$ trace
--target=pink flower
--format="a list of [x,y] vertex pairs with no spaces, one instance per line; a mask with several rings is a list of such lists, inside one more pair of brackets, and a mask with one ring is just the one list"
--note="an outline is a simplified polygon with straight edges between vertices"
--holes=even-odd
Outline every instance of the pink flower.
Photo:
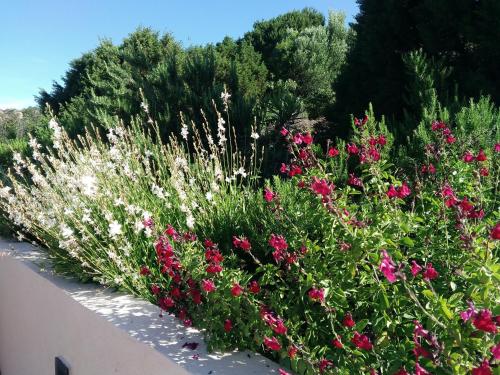
[[416,261],[412,261],[411,270],[411,272],[414,277],[420,273],[422,269],[422,268]]
[[476,161],[481,162],[486,161],[487,159],[486,153],[485,155],[483,148],[482,150],[481,148],[477,156],[476,157]]
[[287,328],[284,324],[284,323],[282,319],[274,319],[270,324],[271,327],[276,334],[280,334],[283,335],[287,333]]
[[492,348],[490,350],[492,354],[494,359],[499,360],[500,358],[500,342],[495,345],[496,346],[490,347]]
[[237,297],[243,294],[244,289],[237,283],[234,283],[231,289],[231,292],[232,296]]
[[318,365],[320,373],[323,373],[326,369],[331,367],[333,366],[333,362],[324,358],[319,361]]
[[389,198],[393,198],[398,196],[398,193],[394,186],[391,184],[389,187],[388,192],[387,190],[386,194]]
[[356,330],[353,337],[351,341],[356,347],[369,351],[373,349],[373,345],[368,337],[369,336],[359,334]]
[[500,152],[500,143],[496,143],[494,146],[494,151],[496,152]]
[[249,284],[248,288],[250,292],[254,294],[258,294],[260,291],[260,286],[257,281],[251,281]]
[[499,221],[491,230],[490,235],[491,239],[498,240],[500,240],[500,223]]
[[232,329],[232,321],[230,319],[226,319],[224,323],[224,331],[226,332],[230,332]]
[[309,298],[314,301],[324,302],[324,290],[323,288],[319,288],[313,287],[309,290],[308,294]]
[[316,194],[321,195],[324,197],[330,195],[332,191],[335,187],[332,183],[328,183],[325,179],[321,179],[321,180],[316,177],[313,177],[313,181],[311,184],[311,188]]
[[472,375],[493,375],[491,368],[487,359],[484,359],[480,366],[472,370]]
[[427,169],[429,174],[434,174],[436,173],[436,169],[434,165],[432,163],[428,165],[428,169]]
[[264,341],[263,342],[265,346],[269,349],[274,351],[278,351],[281,350],[281,345],[279,341],[276,337],[268,338],[269,337],[264,337]]
[[426,268],[423,273],[423,276],[424,280],[428,280],[427,281],[436,279],[439,275],[439,274],[433,267],[432,263],[428,263],[426,266]]
[[328,149],[327,155],[330,157],[335,157],[339,155],[339,150],[337,148],[333,147],[332,147]]
[[476,311],[474,306],[472,302],[469,302],[469,308],[466,310],[461,312],[460,315],[461,319],[465,322],[469,321],[472,318],[476,315]]
[[271,202],[276,196],[276,194],[269,189],[267,188],[265,188],[264,191],[264,198],[266,202]]
[[186,327],[191,327],[192,325],[192,320],[190,319],[186,319],[183,321],[183,325]]
[[352,317],[351,313],[348,313],[344,315],[343,322],[342,321],[343,326],[351,328],[356,324]]
[[492,318],[492,314],[490,310],[486,309],[483,309],[477,313],[473,319],[472,323],[476,329],[486,332],[493,333],[494,335],[497,331],[497,329],[495,323]]
[[281,131],[280,129],[280,134],[283,136],[287,136],[289,132],[285,127],[282,127]]
[[293,142],[298,145],[302,144],[303,140],[302,135],[299,133],[298,133],[293,136]]
[[213,281],[212,280],[204,279],[201,282],[202,289],[206,292],[208,293],[213,292],[216,290],[216,287]]
[[469,151],[466,151],[462,159],[463,161],[467,163],[471,163],[475,158],[473,154]]
[[278,370],[278,374],[281,375],[292,375],[283,369],[281,368],[279,369]]
[[398,280],[395,274],[396,267],[392,259],[384,249],[382,252],[382,261],[379,267],[380,271],[383,273],[387,280],[391,283],[392,283]]
[[456,138],[452,135],[451,134],[447,136],[446,139],[446,143],[451,144],[455,143],[456,142]]
[[272,234],[271,233],[271,238],[269,241],[269,245],[275,249],[276,250],[286,250],[288,247],[288,245],[284,237],[280,235]]

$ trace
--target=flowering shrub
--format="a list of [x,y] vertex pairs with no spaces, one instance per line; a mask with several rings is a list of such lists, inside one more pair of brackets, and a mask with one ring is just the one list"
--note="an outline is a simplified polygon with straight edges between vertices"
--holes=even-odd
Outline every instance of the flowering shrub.
[[[376,122],[372,113],[353,121],[354,137],[346,144],[328,145],[326,151],[314,143],[313,135],[280,131],[292,157],[280,168],[283,175],[258,186],[256,162],[247,163],[242,156],[227,147],[223,116],[219,117],[217,145],[208,132],[205,139],[195,136],[193,157],[189,156],[188,149],[175,140],[163,147],[135,127],[128,131],[117,127],[108,134],[109,144],[88,135],[79,146],[69,141],[54,121],[55,148],[45,155],[34,150],[32,161],[18,160],[11,175],[11,186],[0,189],[1,206],[23,231],[46,246],[59,269],[129,290],[157,303],[163,313],[175,314],[186,325],[204,329],[210,349],[247,348],[263,352],[283,363],[282,373],[353,373],[404,374],[455,373],[492,374],[500,362],[500,284],[499,245],[500,229],[497,197],[499,175],[498,160],[499,144],[487,149],[473,149],[454,136],[452,127],[440,121],[429,124],[434,138],[423,150],[426,161],[412,173],[404,173],[390,162],[391,139],[383,123]],[[190,132],[186,125],[181,136],[187,139]],[[23,175],[33,183],[22,182]]]

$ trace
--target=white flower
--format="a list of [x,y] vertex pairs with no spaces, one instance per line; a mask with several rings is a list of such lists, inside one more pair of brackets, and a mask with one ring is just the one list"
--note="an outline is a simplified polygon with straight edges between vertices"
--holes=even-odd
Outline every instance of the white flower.
[[85,175],[80,178],[81,189],[83,194],[90,197],[94,197],[97,193],[98,188],[97,187],[97,180],[95,176],[91,175]]
[[115,220],[109,224],[109,227],[108,232],[109,230],[109,235],[111,238],[115,238],[119,235],[122,234],[122,226]]
[[117,207],[126,205],[125,204],[125,203],[121,197],[119,197],[115,199],[114,204]]
[[142,101],[140,105],[142,109],[146,112],[148,112],[148,108],[149,110],[147,103],[143,102]]
[[195,221],[194,217],[190,214],[187,216],[186,223],[188,227],[188,228],[193,229],[194,227]]
[[254,131],[254,132],[251,133],[251,138],[252,138],[256,140],[260,137],[258,133]]
[[213,197],[212,191],[211,193],[210,191],[206,193],[205,196],[207,200],[208,201],[212,201]]
[[186,124],[182,124],[181,135],[183,139],[187,140],[189,134],[187,125]]
[[74,233],[72,229],[65,224],[62,224],[60,227],[62,237],[66,239],[67,239],[73,236]]
[[10,193],[9,193],[11,189],[10,187],[2,187],[4,188],[0,188],[0,198],[8,198],[10,195]]

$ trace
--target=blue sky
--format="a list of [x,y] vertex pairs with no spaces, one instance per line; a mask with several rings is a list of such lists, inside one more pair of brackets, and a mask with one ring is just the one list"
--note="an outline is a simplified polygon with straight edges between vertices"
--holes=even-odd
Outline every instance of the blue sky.
[[53,80],[59,80],[67,69],[70,61],[96,46],[101,38],[111,38],[116,45],[139,26],[148,26],[161,32],[170,32],[186,46],[220,41],[227,35],[237,38],[252,28],[253,23],[258,20],[267,19],[291,10],[311,6],[326,14],[330,9],[345,11],[349,22],[357,12],[356,0],[313,0],[309,1],[289,0],[90,0],[5,0],[0,8],[0,108],[14,107],[19,108],[34,104],[33,96],[37,94],[40,88],[50,89]]

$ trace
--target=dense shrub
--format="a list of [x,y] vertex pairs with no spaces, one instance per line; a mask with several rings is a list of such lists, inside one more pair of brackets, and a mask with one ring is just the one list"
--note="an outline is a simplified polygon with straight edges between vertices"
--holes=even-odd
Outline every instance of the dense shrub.
[[[181,136],[164,145],[157,142],[159,130],[149,123],[146,134],[137,122],[128,130],[118,125],[110,129],[104,139],[89,133],[75,142],[52,120],[55,147],[46,154],[34,147],[32,160],[17,160],[8,185],[0,189],[0,205],[22,232],[44,245],[59,271],[131,291],[158,304],[163,311],[176,315],[186,324],[204,328],[210,349],[248,348],[265,352],[296,373],[362,373],[399,374],[456,373],[491,374],[499,359],[500,292],[498,186],[500,169],[498,163],[499,143],[487,148],[460,138],[461,130],[439,120],[427,124],[429,141],[421,151],[425,156],[416,173],[402,172],[389,158],[392,139],[383,121],[377,123],[371,111],[363,119],[354,119],[352,139],[347,143],[332,144],[325,150],[314,144],[312,135],[281,129],[282,140],[291,152],[289,161],[280,168],[283,175],[266,182],[259,179],[257,147],[254,141],[252,159],[243,159],[225,126],[226,113],[218,116],[215,134],[206,126],[204,135],[182,124]],[[226,104],[229,96],[222,94],[222,102]],[[252,140],[260,136],[253,130]]]

